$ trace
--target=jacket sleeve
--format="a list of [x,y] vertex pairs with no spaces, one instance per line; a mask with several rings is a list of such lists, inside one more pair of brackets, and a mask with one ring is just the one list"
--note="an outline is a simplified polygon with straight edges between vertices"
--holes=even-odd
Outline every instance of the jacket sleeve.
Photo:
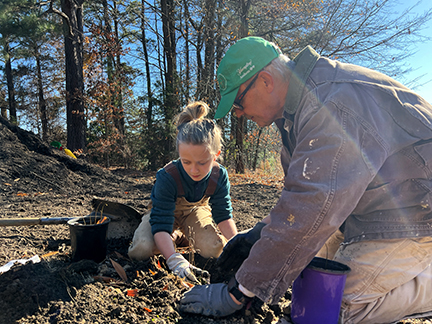
[[342,107],[331,101],[321,105],[312,98],[304,110],[297,113],[294,131],[296,142],[286,174],[283,191],[278,202],[270,213],[271,223],[263,228],[260,239],[252,248],[250,254],[235,276],[239,282],[266,303],[276,303],[285,293],[294,280],[312,259],[328,239],[339,227],[354,209],[368,185],[387,156],[385,145],[374,131],[374,127]]
[[218,224],[223,221],[232,218],[232,207],[230,195],[230,184],[227,171],[222,165],[220,168],[220,174],[215,192],[211,197],[209,201],[212,211],[212,217],[216,224]]

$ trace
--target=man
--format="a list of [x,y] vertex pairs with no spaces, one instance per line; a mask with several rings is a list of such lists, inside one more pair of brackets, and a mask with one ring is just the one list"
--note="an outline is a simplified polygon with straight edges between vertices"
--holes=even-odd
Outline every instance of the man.
[[352,269],[347,277],[340,316],[341,323],[388,323],[407,317],[421,317],[432,313],[432,226],[432,106],[419,96],[391,78],[371,70],[321,57],[308,46],[292,61],[282,54],[275,45],[257,37],[246,37],[229,48],[218,68],[218,80],[222,97],[214,117],[221,118],[233,107],[237,116],[245,116],[261,126],[271,125],[274,121],[281,133],[283,143],[281,161],[285,174],[284,188],[279,201],[269,215],[247,234],[239,234],[230,241],[221,257],[230,262],[230,256],[246,242],[253,246],[235,276],[238,283],[232,287],[222,284],[197,286],[185,294],[180,306],[183,311],[216,316],[228,315],[241,308],[248,298],[255,296],[267,303],[277,303],[294,280],[316,255],[346,264]]

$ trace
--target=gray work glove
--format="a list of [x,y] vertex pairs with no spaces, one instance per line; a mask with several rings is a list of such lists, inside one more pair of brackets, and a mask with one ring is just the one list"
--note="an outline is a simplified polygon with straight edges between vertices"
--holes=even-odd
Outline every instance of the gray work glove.
[[208,272],[192,265],[179,253],[173,253],[166,261],[166,262],[170,270],[176,275],[182,278],[186,277],[190,280],[194,282],[198,282],[198,281],[195,275],[201,276],[205,278],[209,278],[210,276]]
[[234,271],[235,274],[243,262],[249,255],[250,250],[255,243],[255,242],[259,240],[261,236],[261,229],[268,224],[262,222],[258,222],[252,229],[239,233],[229,240],[223,249],[223,251],[216,261],[216,266],[218,269],[218,271],[225,272]]
[[183,298],[180,301],[180,310],[187,313],[201,314],[207,316],[223,317],[232,314],[243,307],[243,304],[239,305],[235,303],[229,293],[227,284],[220,283],[216,284],[212,284],[196,286],[184,294]]

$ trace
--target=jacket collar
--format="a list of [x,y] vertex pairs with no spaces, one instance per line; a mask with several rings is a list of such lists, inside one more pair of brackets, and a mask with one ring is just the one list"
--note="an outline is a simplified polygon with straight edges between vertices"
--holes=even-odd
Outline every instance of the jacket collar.
[[295,64],[295,66],[292,72],[290,79],[289,87],[287,93],[284,108],[285,112],[289,114],[294,114],[296,111],[300,102],[305,85],[306,81],[313,69],[320,56],[312,47],[308,45],[308,46],[301,51],[293,60]]

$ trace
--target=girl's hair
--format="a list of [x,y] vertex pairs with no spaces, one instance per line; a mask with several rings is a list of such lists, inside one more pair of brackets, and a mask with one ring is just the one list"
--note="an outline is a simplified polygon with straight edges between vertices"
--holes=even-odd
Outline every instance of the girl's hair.
[[175,122],[177,126],[177,133],[176,146],[178,151],[179,143],[198,145],[206,145],[211,154],[217,154],[221,149],[222,143],[221,130],[219,126],[212,120],[204,117],[209,113],[209,108],[207,104],[201,101],[197,101],[188,104],[175,118]]

